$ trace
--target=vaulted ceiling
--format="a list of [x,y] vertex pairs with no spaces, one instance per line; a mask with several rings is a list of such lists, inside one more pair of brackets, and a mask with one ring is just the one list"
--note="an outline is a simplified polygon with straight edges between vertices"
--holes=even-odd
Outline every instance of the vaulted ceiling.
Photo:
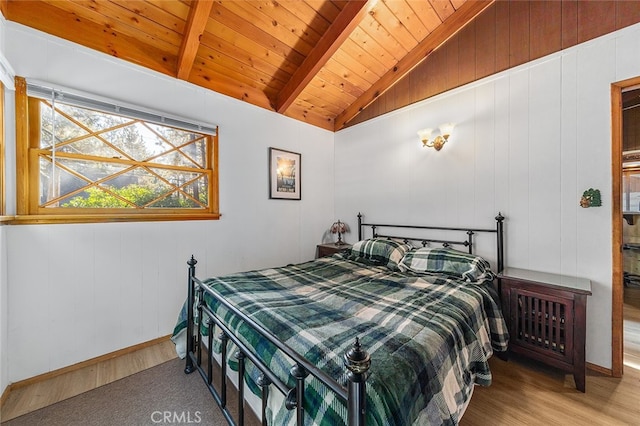
[[22,24],[215,91],[329,130],[339,130],[493,2],[493,0],[365,0],[338,1],[330,0],[69,0],[0,0],[0,9],[8,20]]

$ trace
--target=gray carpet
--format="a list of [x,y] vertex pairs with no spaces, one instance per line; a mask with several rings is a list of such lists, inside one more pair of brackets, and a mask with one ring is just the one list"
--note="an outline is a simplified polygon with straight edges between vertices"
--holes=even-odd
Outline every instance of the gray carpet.
[[[227,423],[197,371],[189,375],[184,374],[184,360],[175,359],[101,387],[36,411],[2,423],[2,426],[37,426],[41,425],[54,426],[132,426],[173,424],[226,425]],[[235,393],[229,390],[229,407],[236,407]],[[256,418],[252,416],[244,424],[253,425],[258,423]]]

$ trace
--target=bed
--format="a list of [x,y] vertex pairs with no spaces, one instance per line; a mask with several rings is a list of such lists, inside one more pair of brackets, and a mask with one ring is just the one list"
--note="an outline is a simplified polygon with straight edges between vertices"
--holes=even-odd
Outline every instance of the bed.
[[[172,338],[186,358],[185,372],[199,371],[230,424],[244,424],[244,403],[237,407],[239,420],[234,420],[226,403],[226,372],[233,371],[240,401],[246,400],[263,424],[348,425],[394,425],[457,424],[468,405],[475,385],[488,385],[492,382],[488,361],[493,354],[507,351],[508,335],[493,280],[503,266],[503,216],[497,215],[495,228],[484,229],[394,225],[366,223],[358,214],[359,240],[350,251],[298,264],[239,273],[199,280],[195,273],[196,259],[189,260],[188,296],[180,315]],[[490,269],[489,262],[473,253],[474,236],[480,233],[496,234],[496,272]],[[213,386],[213,361],[221,365],[219,391]],[[444,232],[462,233],[463,239],[446,239],[439,237]],[[435,232],[438,238],[424,237],[424,232]],[[400,235],[409,230],[420,237]],[[370,237],[362,236],[370,228]]]

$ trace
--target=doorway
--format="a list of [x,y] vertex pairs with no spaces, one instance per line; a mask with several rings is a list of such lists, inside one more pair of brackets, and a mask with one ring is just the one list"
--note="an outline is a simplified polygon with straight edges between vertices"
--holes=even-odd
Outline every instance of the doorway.
[[[640,204],[631,195],[631,168],[623,174],[624,128],[624,119],[623,104],[629,106],[629,102],[636,94],[640,95],[640,77],[630,79],[611,84],[612,120],[612,272],[612,375],[617,378],[622,376],[625,360],[625,312],[628,317],[627,325],[637,317],[639,326],[626,329],[630,337],[636,334],[640,337],[640,280],[638,284],[637,291],[629,286],[629,276],[627,272],[627,286],[625,286],[625,256],[628,260],[637,255],[640,262],[640,232],[637,247],[635,245],[636,241],[629,241],[625,242],[625,233],[629,239],[629,226],[640,226],[635,224],[640,221]],[[625,306],[625,294],[626,293],[629,304]],[[629,348],[632,353],[635,349],[630,343]],[[633,309],[636,302],[638,306],[637,312]],[[637,169],[640,177],[640,162]],[[640,109],[640,97],[637,105]]]

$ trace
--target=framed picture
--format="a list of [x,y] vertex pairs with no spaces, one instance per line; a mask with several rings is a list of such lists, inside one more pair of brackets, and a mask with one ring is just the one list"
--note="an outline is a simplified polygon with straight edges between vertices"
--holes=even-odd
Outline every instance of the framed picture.
[[278,199],[301,200],[301,154],[275,148],[269,148],[269,199]]

